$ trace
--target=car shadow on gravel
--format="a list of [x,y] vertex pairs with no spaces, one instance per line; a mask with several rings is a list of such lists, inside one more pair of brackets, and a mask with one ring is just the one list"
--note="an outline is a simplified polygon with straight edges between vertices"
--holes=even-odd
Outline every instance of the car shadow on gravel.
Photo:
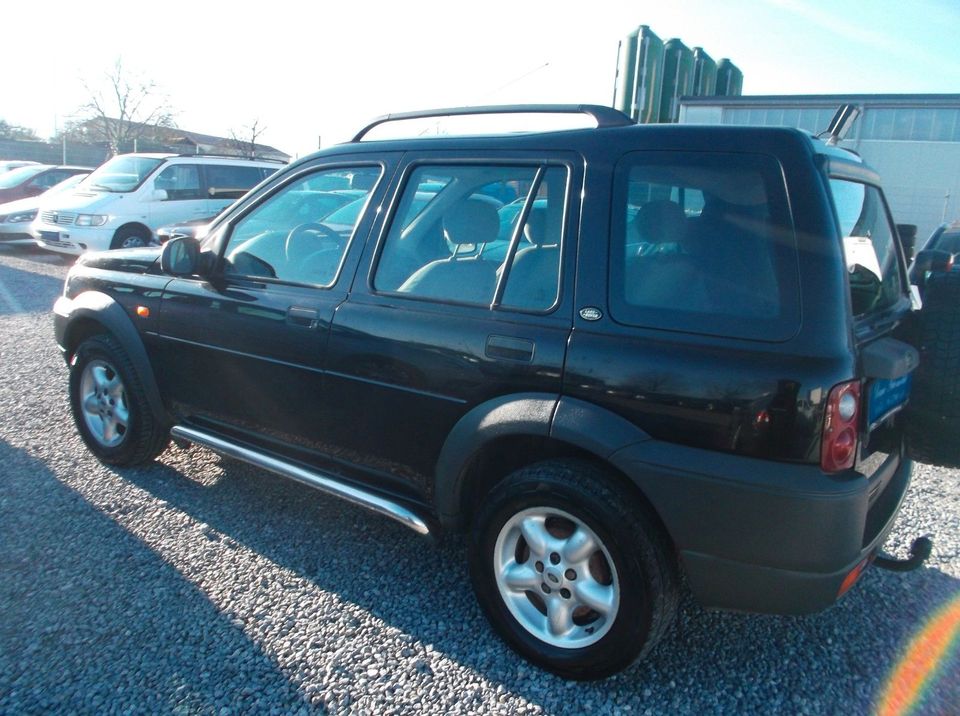
[[100,713],[119,708],[140,710],[145,713],[216,712],[226,704],[256,712],[259,695],[269,692],[271,704],[286,704],[288,713],[302,706],[302,697],[270,658],[226,615],[217,610],[198,587],[186,579],[146,545],[57,479],[43,462],[0,440],[0,568],[0,713]]
[[[196,448],[188,452],[173,447],[155,467],[120,472],[124,478],[320,588],[353,603],[443,655],[549,711],[575,714],[593,706],[686,713],[795,713],[866,712],[872,709],[887,677],[914,634],[936,610],[960,592],[960,581],[932,567],[901,575],[870,569],[851,593],[824,613],[803,617],[781,617],[710,612],[700,608],[686,592],[675,627],[645,661],[603,682],[573,684],[538,670],[512,653],[493,633],[482,616],[470,590],[463,538],[452,534],[437,544],[389,521],[302,486]],[[940,679],[947,698],[957,697],[957,686]],[[217,472],[216,479],[198,482],[195,474]],[[457,708],[470,711],[470,695]]]
[[63,278],[24,270],[0,264],[0,316],[22,313],[45,312],[50,310],[56,298],[63,290]]

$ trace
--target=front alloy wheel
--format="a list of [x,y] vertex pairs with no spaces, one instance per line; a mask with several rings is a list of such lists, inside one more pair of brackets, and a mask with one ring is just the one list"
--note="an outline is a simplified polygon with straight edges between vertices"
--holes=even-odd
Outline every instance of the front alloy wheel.
[[80,381],[80,399],[85,423],[92,437],[103,446],[108,448],[115,447],[123,441],[129,427],[129,412],[124,385],[116,369],[106,361],[97,359],[90,362],[84,366]]
[[114,336],[107,334],[98,334],[85,339],[77,348],[71,360],[69,391],[71,410],[80,435],[91,452],[102,462],[113,465],[133,465],[148,462],[162,452],[169,440],[167,424],[151,411],[143,384],[129,356]]

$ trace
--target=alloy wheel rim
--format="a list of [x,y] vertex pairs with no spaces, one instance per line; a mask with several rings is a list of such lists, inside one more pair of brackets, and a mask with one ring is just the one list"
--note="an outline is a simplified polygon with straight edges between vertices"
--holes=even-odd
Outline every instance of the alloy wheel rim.
[[500,594],[509,611],[524,629],[538,639],[553,646],[571,649],[582,648],[595,643],[605,636],[615,621],[620,602],[619,578],[609,552],[594,531],[578,518],[562,510],[548,507],[536,507],[521,511],[506,522],[498,535],[493,558],[494,574]]
[[104,447],[115,447],[121,443],[126,435],[129,425],[129,411],[124,386],[115,368],[103,360],[93,360],[84,367],[80,382],[80,404],[84,420],[89,432],[98,443]]

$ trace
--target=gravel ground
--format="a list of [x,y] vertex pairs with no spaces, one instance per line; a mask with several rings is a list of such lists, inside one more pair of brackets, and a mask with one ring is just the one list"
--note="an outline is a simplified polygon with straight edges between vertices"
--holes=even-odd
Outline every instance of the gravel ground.
[[[526,664],[495,638],[478,610],[469,587],[462,539],[449,537],[437,546],[392,522],[201,449],[170,449],[149,468],[115,470],[102,466],[83,449],[66,406],[66,371],[53,341],[49,311],[67,268],[53,256],[0,246],[0,676],[0,713],[303,713],[820,714],[873,712],[887,679],[914,635],[937,610],[960,595],[960,472],[921,465],[888,548],[902,555],[913,536],[934,535],[934,555],[922,569],[905,575],[870,569],[850,595],[822,614],[798,619],[707,612],[685,597],[676,626],[646,661],[605,682],[568,683]],[[956,639],[914,714],[946,714],[960,711],[960,639]]]

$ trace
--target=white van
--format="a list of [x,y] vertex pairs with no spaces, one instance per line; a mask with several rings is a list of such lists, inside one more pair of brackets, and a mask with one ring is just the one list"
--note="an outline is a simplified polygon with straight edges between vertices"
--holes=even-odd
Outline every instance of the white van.
[[66,254],[80,254],[88,250],[102,250],[143,246],[152,242],[156,228],[167,224],[214,215],[236,198],[238,192],[250,189],[283,165],[279,162],[207,155],[127,154],[114,157],[94,171],[76,192],[61,194],[42,204],[30,231],[42,248]]

